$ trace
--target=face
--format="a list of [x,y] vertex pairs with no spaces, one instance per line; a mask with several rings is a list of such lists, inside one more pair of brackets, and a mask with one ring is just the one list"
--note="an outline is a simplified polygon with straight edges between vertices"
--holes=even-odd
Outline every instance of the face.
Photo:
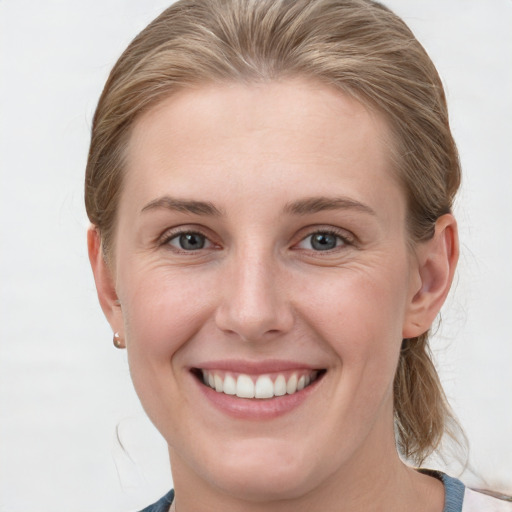
[[169,444],[175,482],[183,479],[245,497],[293,497],[335,479],[344,472],[357,471],[394,451],[392,385],[401,342],[411,321],[411,306],[421,284],[416,260],[407,244],[405,197],[390,167],[388,130],[384,121],[353,99],[324,85],[299,80],[261,85],[218,85],[177,93],[137,120],[127,151],[127,166],[119,209],[112,280],[121,305],[109,319],[126,340],[132,379],[145,410]]

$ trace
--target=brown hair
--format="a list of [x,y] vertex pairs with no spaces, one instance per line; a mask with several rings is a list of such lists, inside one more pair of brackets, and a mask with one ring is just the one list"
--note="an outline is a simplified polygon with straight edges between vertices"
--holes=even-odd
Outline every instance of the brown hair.
[[[403,21],[379,3],[367,0],[180,0],[167,9],[134,39],[115,65],[104,88],[94,117],[85,186],[85,201],[89,219],[99,230],[106,259],[110,258],[119,195],[122,189],[123,156],[134,122],[141,114],[178,89],[213,82],[261,82],[299,76],[312,78],[337,87],[385,116],[394,136],[393,154],[397,173],[408,202],[408,225],[412,242],[425,240],[433,236],[435,221],[450,210],[461,179],[457,150],[450,131],[444,91],[435,67],[423,48]],[[442,437],[454,422],[429,351],[426,333],[417,338],[404,340],[394,384],[394,405],[398,447],[403,455],[418,464],[438,447]]]

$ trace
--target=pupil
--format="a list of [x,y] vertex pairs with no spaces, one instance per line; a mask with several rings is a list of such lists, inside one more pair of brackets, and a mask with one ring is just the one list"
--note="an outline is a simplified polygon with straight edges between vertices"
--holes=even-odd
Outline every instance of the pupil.
[[322,251],[334,249],[336,246],[336,236],[328,234],[323,233],[319,233],[312,236],[312,247],[316,250]]
[[189,250],[195,250],[202,249],[205,243],[204,236],[197,234],[191,233],[193,234],[182,234],[179,239],[180,245],[182,249]]

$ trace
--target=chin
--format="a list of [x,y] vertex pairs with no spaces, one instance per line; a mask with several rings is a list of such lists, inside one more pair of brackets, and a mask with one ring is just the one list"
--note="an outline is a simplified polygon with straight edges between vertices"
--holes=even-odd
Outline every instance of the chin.
[[214,484],[228,494],[244,500],[253,502],[287,500],[295,499],[308,492],[308,485],[311,485],[307,469],[298,465],[292,466],[275,464],[272,466],[255,464],[252,460],[250,464],[240,463],[233,470],[231,466],[216,472]]
[[279,442],[274,439],[261,439],[257,442],[239,443],[212,456],[211,460],[216,460],[215,464],[205,465],[203,460],[197,466],[206,478],[213,486],[234,497],[252,502],[286,500],[295,499],[308,492],[315,485],[312,481],[312,474],[318,473],[315,469],[316,460],[306,460],[302,453],[298,452],[296,443]]

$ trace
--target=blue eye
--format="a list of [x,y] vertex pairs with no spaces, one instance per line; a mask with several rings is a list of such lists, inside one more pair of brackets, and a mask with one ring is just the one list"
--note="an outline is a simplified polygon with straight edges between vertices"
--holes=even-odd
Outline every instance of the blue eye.
[[335,249],[341,246],[346,244],[345,240],[341,237],[333,233],[327,232],[317,232],[308,236],[301,241],[298,245],[299,248],[304,249],[316,251],[327,251]]
[[328,233],[316,233],[310,236],[310,241],[311,245],[314,250],[322,251],[329,250],[336,248],[338,244],[339,237]]
[[186,251],[194,251],[203,249],[208,247],[212,244],[205,236],[199,233],[191,232],[185,232],[176,235],[169,239],[167,243],[172,246],[181,250]]

